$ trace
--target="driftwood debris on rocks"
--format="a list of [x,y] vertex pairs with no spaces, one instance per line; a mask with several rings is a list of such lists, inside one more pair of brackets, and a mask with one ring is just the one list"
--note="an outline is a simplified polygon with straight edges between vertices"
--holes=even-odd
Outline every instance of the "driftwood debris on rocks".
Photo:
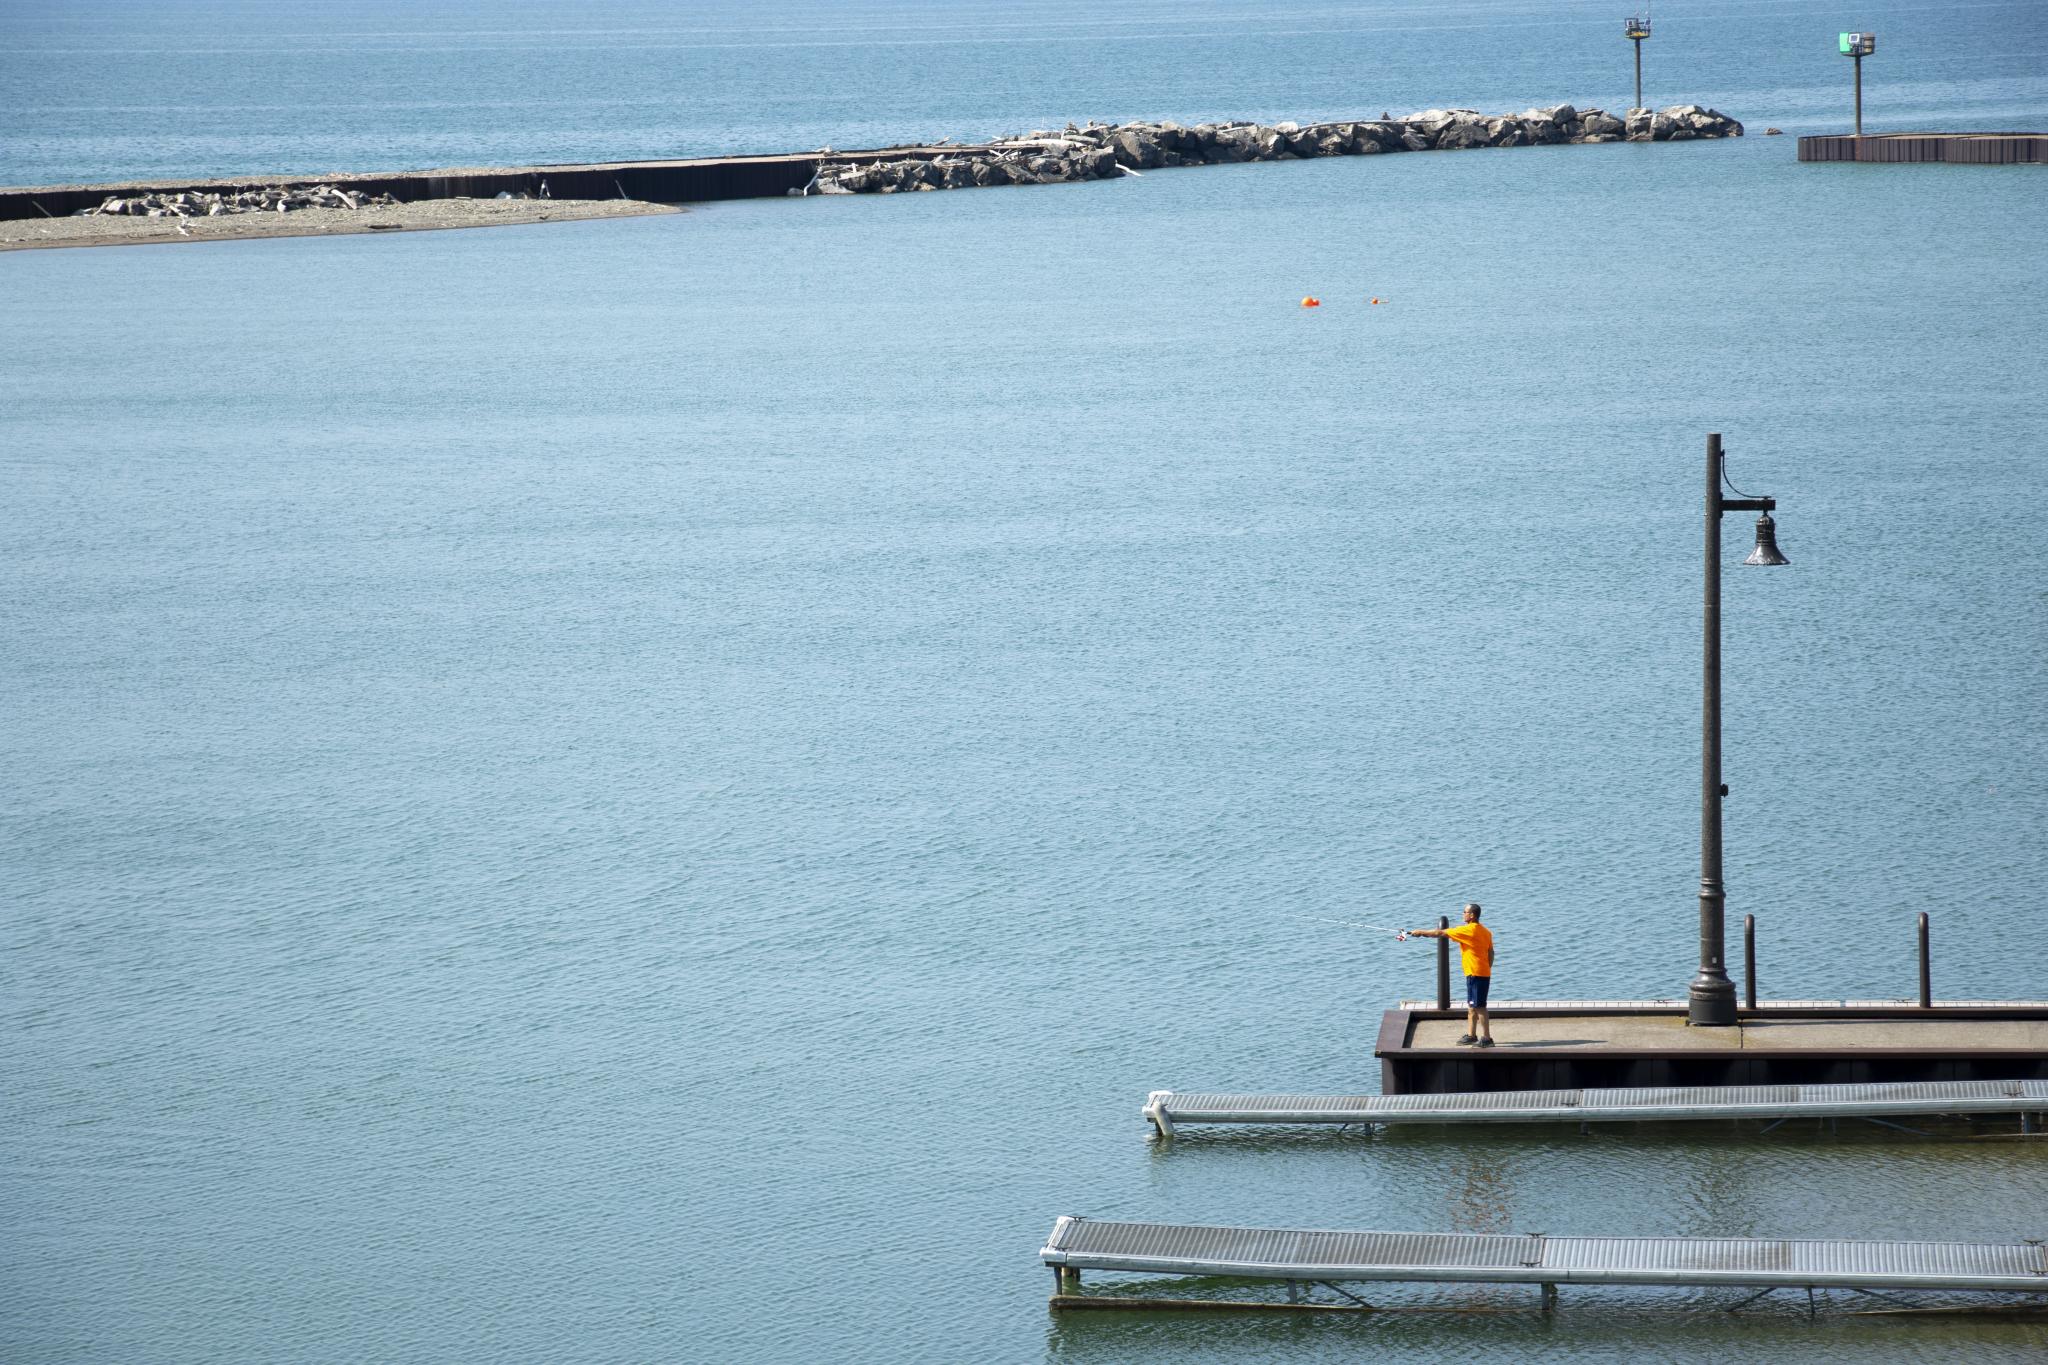
[[150,192],[128,197],[108,196],[100,205],[79,210],[76,216],[212,217],[221,215],[260,212],[282,212],[318,208],[353,209],[395,205],[398,201],[389,194],[368,195],[323,184],[308,186],[264,186],[236,192]]

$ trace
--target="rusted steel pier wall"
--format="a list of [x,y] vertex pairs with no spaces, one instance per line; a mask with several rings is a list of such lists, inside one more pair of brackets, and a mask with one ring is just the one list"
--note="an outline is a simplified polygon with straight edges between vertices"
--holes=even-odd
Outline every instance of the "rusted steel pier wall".
[[[815,153],[663,161],[409,172],[171,180],[65,187],[0,189],[0,220],[64,216],[98,205],[111,195],[154,193],[237,191],[262,186],[300,187],[326,183],[366,194],[388,194],[403,202],[461,197],[492,198],[500,193],[539,196],[544,181],[549,197],[563,199],[631,199],[668,204],[779,196],[810,183],[824,157]],[[956,155],[970,149],[905,147],[870,151],[834,152],[829,159],[838,164]]]
[[2048,164],[2048,133],[1970,132],[1966,133],[1889,133],[1857,137],[1849,135],[1802,136],[1798,140],[1798,160],[1802,162],[1848,161],[1882,163],[2023,164]]

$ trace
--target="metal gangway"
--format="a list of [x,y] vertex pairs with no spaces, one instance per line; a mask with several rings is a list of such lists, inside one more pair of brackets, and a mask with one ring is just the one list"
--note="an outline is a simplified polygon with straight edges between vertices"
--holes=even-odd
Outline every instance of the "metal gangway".
[[1577,1089],[1388,1095],[1337,1095],[1152,1091],[1141,1112],[1161,1137],[1171,1137],[1181,1125],[1216,1124],[1373,1126],[1406,1124],[1651,1122],[1717,1120],[1863,1119],[1896,1127],[1900,1118],[2016,1114],[2022,1133],[2033,1133],[2048,1117],[2048,1080],[1976,1081]]
[[1545,1310],[1555,1303],[1559,1285],[1736,1287],[1761,1291],[1838,1288],[1879,1295],[1892,1289],[2048,1294],[2048,1251],[2038,1239],[1996,1244],[1748,1238],[1592,1237],[1305,1230],[1120,1222],[1061,1216],[1039,1256],[1056,1273],[1055,1307],[1280,1307],[1271,1303],[1227,1303],[1085,1295],[1080,1280],[1082,1270],[1286,1281],[1291,1303],[1309,1286],[1326,1286],[1361,1308],[1373,1306],[1335,1286],[1360,1281],[1539,1285]]

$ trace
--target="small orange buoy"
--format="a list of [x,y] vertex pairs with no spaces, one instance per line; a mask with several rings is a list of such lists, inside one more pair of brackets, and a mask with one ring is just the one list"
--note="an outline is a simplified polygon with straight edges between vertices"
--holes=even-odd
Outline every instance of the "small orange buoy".
[[1378,305],[1383,301],[1377,297],[1373,297],[1370,301],[1372,305]]
[[1312,296],[1306,296],[1301,301],[1301,306],[1307,308],[1320,307],[1321,303],[1319,299]]

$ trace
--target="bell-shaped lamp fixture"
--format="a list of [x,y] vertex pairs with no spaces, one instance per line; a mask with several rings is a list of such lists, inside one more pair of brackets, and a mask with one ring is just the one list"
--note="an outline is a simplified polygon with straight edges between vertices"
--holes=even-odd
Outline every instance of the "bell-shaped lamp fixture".
[[1789,561],[1778,548],[1775,537],[1775,522],[1768,512],[1760,513],[1757,524],[1755,548],[1743,562],[1747,566],[1785,566]]

